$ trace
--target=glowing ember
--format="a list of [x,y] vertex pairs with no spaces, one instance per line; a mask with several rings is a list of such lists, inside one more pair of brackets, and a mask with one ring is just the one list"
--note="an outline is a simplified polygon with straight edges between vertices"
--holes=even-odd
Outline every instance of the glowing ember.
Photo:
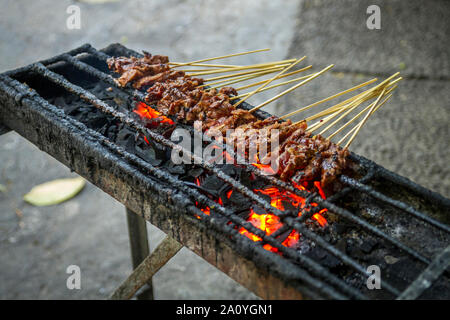
[[[311,210],[305,206],[305,198],[296,195],[290,192],[281,190],[276,187],[269,187],[264,189],[255,189],[254,191],[270,197],[270,202],[271,206],[282,211],[286,210],[283,203],[288,203],[298,210],[298,217],[304,212]],[[259,214],[250,208],[250,214],[247,221],[257,228],[263,231],[268,235],[271,235],[282,227],[282,223],[278,217],[270,213],[264,214]],[[157,120],[157,123],[174,124],[174,122],[146,104],[139,102],[133,112],[137,114],[142,118]],[[281,244],[287,247],[293,247],[300,241],[300,235],[297,231],[293,230]],[[259,163],[258,155],[252,165],[271,176],[277,173],[273,171],[272,166]],[[312,216],[313,220],[323,227],[327,225],[327,220],[322,216],[327,210],[323,209]],[[260,237],[252,233],[241,227],[238,232],[255,242],[263,240]],[[314,185],[321,197],[325,200],[325,194],[321,187],[320,182],[315,181]],[[302,185],[292,182],[293,186],[300,190],[307,191],[308,182],[304,181]],[[206,215],[210,215],[211,211],[208,206],[201,208],[199,203],[195,202],[196,206]],[[235,163],[234,158],[225,151],[223,151],[223,155],[228,163]],[[264,244],[264,249],[274,252],[279,252],[277,249],[268,244]],[[226,193],[226,197],[230,199],[233,192],[232,188]],[[222,197],[214,200],[221,205],[223,205]],[[198,177],[195,182],[198,186],[202,185]],[[310,207],[316,207],[317,203],[311,203]],[[148,139],[144,136],[144,140],[149,144]],[[197,219],[202,219],[197,214]]]
[[[255,189],[254,191],[264,194],[270,197],[271,206],[283,211],[285,210],[283,203],[284,201],[299,209],[298,216],[301,216],[302,212],[310,210],[305,207],[305,199],[295,194],[281,190],[275,187],[270,187],[265,189]],[[251,210],[250,215],[247,221],[257,228],[261,229],[269,236],[283,226],[278,217],[272,214],[258,214]],[[294,229],[282,243],[285,246],[290,247],[294,246],[298,243],[300,236]],[[323,227],[327,225],[327,220],[322,215],[326,210],[325,208],[312,216],[312,219],[319,223],[319,225]],[[254,241],[261,241],[261,238],[247,231],[245,228],[241,227],[239,232]],[[277,253],[278,250],[267,244],[263,248]],[[323,190],[320,187],[320,183],[317,181],[318,190],[324,198]],[[298,188],[302,190],[306,190],[303,186],[295,185]],[[312,203],[311,206],[317,206],[317,203]]]
[[132,111],[137,114],[142,118],[153,119],[157,119],[159,123],[161,123],[174,124],[174,123],[171,119],[164,116],[160,113],[144,103],[140,102],[136,105],[136,109]]

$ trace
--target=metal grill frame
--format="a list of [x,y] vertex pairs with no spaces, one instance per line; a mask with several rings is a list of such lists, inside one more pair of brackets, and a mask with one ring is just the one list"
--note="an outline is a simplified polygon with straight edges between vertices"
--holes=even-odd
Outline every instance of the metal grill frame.
[[[117,199],[135,212],[139,212],[148,220],[197,253],[198,246],[190,244],[194,240],[179,233],[175,236],[173,227],[164,227],[164,219],[172,215],[171,210],[179,211],[179,204],[186,210],[178,219],[186,220],[178,226],[191,225],[196,231],[201,230],[209,240],[217,245],[219,240],[223,247],[220,252],[238,252],[240,262],[244,265],[252,262],[253,279],[267,279],[274,288],[269,295],[261,288],[242,279],[242,274],[232,277],[257,294],[265,298],[288,298],[280,291],[287,290],[294,297],[299,297],[299,291],[306,297],[343,298],[353,298],[362,299],[367,298],[313,260],[289,248],[284,247],[275,239],[276,235],[269,236],[226,208],[219,205],[197,191],[188,187],[166,172],[125,151],[100,134],[90,129],[68,116],[59,108],[50,104],[33,90],[12,78],[31,72],[37,73],[135,129],[149,138],[179,151],[181,147],[137,123],[126,114],[117,111],[86,90],[71,83],[61,75],[51,71],[45,66],[62,61],[113,86],[117,86],[111,76],[81,61],[76,55],[85,52],[105,62],[109,48],[99,51],[87,44],[66,53],[22,68],[7,72],[0,76],[0,91],[3,99],[14,97],[12,104],[26,106],[39,111],[39,116],[48,120],[48,128],[52,127],[51,119],[65,123],[80,133],[85,144],[100,144],[109,159],[115,157],[126,161],[128,166],[120,167],[120,172],[128,178],[138,175],[140,180],[144,177],[145,183],[163,199],[170,202],[145,200],[143,195],[134,197],[117,195],[117,190],[110,190],[105,184],[105,177],[117,182],[112,184],[125,188],[134,195],[139,188],[130,190],[130,181],[121,179],[100,169],[104,176],[96,174],[99,168],[89,169],[97,160],[83,161],[84,167],[77,164],[79,159],[70,161],[64,154],[64,150],[55,150],[48,140],[29,136],[31,128],[26,128],[23,118],[30,115],[17,113],[14,108],[8,112],[0,111],[0,120]],[[262,175],[250,165],[247,169],[273,184],[319,204],[315,210],[296,218],[296,213],[277,210],[266,201],[219,169],[197,158],[201,165],[218,176],[250,199],[279,217],[287,227],[295,229],[306,237],[311,239],[324,249],[361,274],[366,275],[366,268],[304,226],[303,222],[321,208],[325,208],[355,223],[374,235],[382,238],[417,260],[428,265],[424,272],[432,273],[431,279],[437,279],[447,268],[431,268],[434,264],[418,252],[406,246],[347,210],[331,203],[352,190],[363,192],[378,200],[395,207],[445,232],[450,233],[449,227],[406,204],[392,199],[374,190],[364,183],[378,176],[406,187],[445,207],[450,209],[450,200],[443,197],[387,170],[360,156],[352,154],[352,158],[367,170],[366,176],[359,181],[342,175],[341,180],[348,187],[327,200],[323,200],[319,195],[303,192],[276,178]],[[178,192],[187,194],[226,218],[262,238],[263,242],[256,244],[219,220],[206,215]],[[303,267],[300,268],[291,262],[261,248],[266,242]],[[123,91],[143,102],[144,93],[126,87]],[[397,289],[385,282],[381,285],[395,297],[405,297]],[[124,55],[141,55],[117,44],[112,46]],[[427,288],[412,285],[407,289],[411,298],[411,289],[417,297]],[[440,254],[434,259],[449,264],[450,260],[447,255]],[[91,150],[101,159],[106,160],[99,150],[90,145]],[[216,251],[215,265],[223,271],[229,263],[224,263],[221,269]],[[153,178],[164,180],[171,187],[164,187]],[[207,225],[216,230],[212,234],[203,228]],[[258,112],[259,117],[268,117],[266,112]],[[196,219],[192,220],[195,215],[203,217],[201,223]],[[143,205],[149,202],[159,210]],[[243,108],[252,108],[247,104],[243,103]],[[79,150],[71,150],[76,152],[84,148],[78,144]],[[65,140],[62,146],[69,146]],[[175,206],[161,205],[169,203]],[[189,155],[190,151],[182,150]],[[283,280],[274,281],[278,277]],[[9,106],[7,101],[2,104]],[[162,211],[163,215],[155,211]]]

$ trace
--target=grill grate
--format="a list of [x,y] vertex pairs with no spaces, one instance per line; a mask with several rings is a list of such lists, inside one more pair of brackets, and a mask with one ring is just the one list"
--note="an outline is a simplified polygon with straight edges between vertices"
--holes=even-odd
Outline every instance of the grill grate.
[[[157,178],[203,205],[209,206],[211,210],[235,224],[262,238],[261,242],[252,242],[219,219],[215,219],[205,214],[192,204],[186,208],[194,215],[202,216],[202,220],[213,225],[226,235],[239,242],[244,242],[254,251],[264,256],[267,261],[273,260],[277,263],[287,263],[285,259],[264,250],[262,246],[267,243],[278,249],[284,256],[299,264],[302,268],[292,265],[291,272],[309,287],[327,297],[336,298],[352,298],[363,299],[367,298],[364,294],[338,277],[316,261],[294,249],[283,246],[275,237],[287,230],[294,229],[363,276],[367,276],[366,267],[345,253],[329,243],[322,237],[309,229],[304,224],[308,218],[324,208],[351,221],[368,232],[386,241],[418,261],[427,266],[418,279],[422,277],[435,281],[445,271],[450,262],[450,257],[445,250],[432,261],[416,250],[409,247],[348,210],[334,203],[352,191],[361,192],[398,209],[423,222],[441,230],[446,233],[450,233],[450,227],[434,219],[403,202],[391,198],[373,189],[368,183],[375,178],[381,177],[412,189],[423,197],[446,207],[450,208],[449,200],[442,197],[386,170],[372,162],[352,153],[353,160],[365,169],[366,175],[358,180],[342,175],[341,180],[347,187],[327,200],[322,199],[318,194],[298,190],[291,185],[274,177],[264,175],[247,163],[246,169],[275,186],[307,199],[307,203],[315,202],[319,205],[298,217],[296,212],[284,211],[272,207],[270,203],[236,180],[219,169],[152,130],[138,123],[127,114],[115,109],[87,90],[70,82],[62,75],[50,70],[47,66],[60,62],[64,62],[112,86],[117,86],[112,76],[82,61],[77,55],[84,53],[91,55],[104,62],[109,56],[105,53],[97,50],[87,44],[66,53],[22,68],[7,72],[0,76],[0,89],[13,95],[17,102],[25,98],[39,104],[77,128],[93,141],[99,141],[111,151],[147,173]],[[109,115],[162,145],[181,151],[192,159],[200,166],[216,175],[246,197],[280,218],[284,227],[270,236],[237,215],[231,210],[215,202],[195,189],[189,187],[174,176],[130,153],[125,151],[104,136],[66,115],[57,107],[49,103],[26,85],[14,79],[19,76],[30,72],[36,73],[84,100]],[[429,287],[421,286],[415,282],[402,292],[389,283],[382,280],[382,287],[394,297],[419,297],[422,292]],[[123,93],[144,102],[144,93],[128,88],[120,88]],[[120,47],[124,54],[139,56],[136,52]],[[263,112],[258,112],[260,117],[268,116]],[[440,268],[433,267],[439,261]],[[316,295],[306,289],[312,296]],[[244,103],[245,108],[250,107]]]

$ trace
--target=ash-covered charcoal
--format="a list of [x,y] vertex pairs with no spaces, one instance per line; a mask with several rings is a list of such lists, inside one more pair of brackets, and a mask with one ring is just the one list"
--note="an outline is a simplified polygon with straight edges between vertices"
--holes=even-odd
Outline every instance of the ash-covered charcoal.
[[97,131],[101,128],[107,124],[109,124],[109,122],[107,118],[104,114],[97,110],[97,112],[90,112],[86,114],[86,118],[84,121],[88,126],[89,127]]
[[316,246],[316,247],[312,249],[308,252],[305,255],[318,262],[322,265],[327,267],[330,268],[335,268],[339,266],[342,266],[343,264],[340,260],[326,251],[320,247]]
[[112,141],[115,141],[117,136],[118,131],[118,127],[114,124],[112,124],[106,129],[104,135],[109,139]]
[[174,164],[171,160],[169,160],[165,163],[164,167],[172,174],[179,175],[184,175],[186,172],[185,166],[181,164],[179,165]]
[[268,185],[265,181],[261,179],[257,179],[253,180],[249,179],[251,180],[251,189],[265,189],[269,187],[271,187],[271,185]]
[[240,211],[241,210],[249,210],[251,204],[248,200],[242,193],[235,191],[233,191],[230,196],[229,200],[233,206],[235,208]]
[[197,178],[201,176],[205,171],[203,168],[198,167],[196,168],[191,169],[188,171],[188,175],[193,178]]
[[117,134],[116,143],[121,146],[128,152],[134,153],[135,151],[136,132],[126,127],[122,127]]
[[208,175],[206,177],[201,185],[203,189],[209,190],[212,194],[213,192],[216,196],[221,193],[220,192],[221,188],[222,188],[224,183],[221,179],[214,175]]

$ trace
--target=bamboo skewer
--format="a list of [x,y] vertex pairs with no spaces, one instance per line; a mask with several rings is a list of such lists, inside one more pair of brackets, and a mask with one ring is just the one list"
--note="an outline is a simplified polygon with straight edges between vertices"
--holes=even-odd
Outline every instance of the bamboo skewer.
[[[356,115],[351,119],[343,125],[328,137],[328,139],[332,139],[333,137],[339,133],[354,121],[359,118],[362,114],[372,107],[373,103],[371,104],[362,110]],[[392,95],[393,94],[389,94],[388,96],[388,90],[385,95],[387,95],[387,96],[379,105],[373,112],[374,112],[377,110],[389,100]],[[352,132],[355,130],[357,126],[354,126],[356,127],[349,131]],[[348,135],[348,134],[344,137],[346,138]]]
[[[272,89],[276,87],[277,87],[295,82],[309,78],[311,75],[312,74],[304,76],[301,77],[286,81],[276,84],[266,87],[259,91],[260,92],[261,92]],[[239,99],[244,97],[250,94],[251,93],[246,93],[239,95],[230,98],[233,99]]]
[[206,79],[204,79],[204,82],[206,82],[218,80],[223,79],[232,78],[243,75],[247,75],[257,73],[263,71],[269,71],[273,72],[278,71],[283,69],[283,67],[277,66],[273,66],[271,67],[267,67],[267,68],[256,71],[254,70],[241,72],[237,73],[214,77]]
[[[284,78],[301,72],[308,70],[312,68],[312,64],[308,66],[291,72],[289,72],[277,77],[276,80]],[[261,80],[261,81],[254,83],[253,83],[236,88],[237,91],[239,91],[255,86],[265,83],[268,80]]]
[[[289,66],[280,71],[278,74],[273,77],[269,79],[263,84],[255,90],[250,93],[243,99],[234,104],[234,108],[238,106],[247,99],[257,93],[272,82],[276,80],[277,78],[296,65],[302,61],[307,57],[305,56],[297,60]],[[249,111],[252,112],[252,110]]]
[[205,84],[197,87],[200,88],[209,85],[211,90],[212,89],[227,86],[228,86],[235,83],[249,80],[266,75],[272,73],[276,71],[271,70],[267,71],[262,71],[254,73],[250,75],[244,75],[233,78],[229,78],[211,83]]
[[210,58],[202,59],[194,61],[183,63],[178,64],[173,67],[174,68],[182,66],[191,65],[197,63],[205,62],[208,61],[222,59],[237,56],[243,55],[260,52],[265,51],[269,51],[270,49],[268,48],[264,48],[266,49],[261,49],[243,52],[239,53],[231,54],[220,56]]
[[[284,95],[307,83],[312,80],[316,78],[333,67],[334,65],[332,64],[318,72],[314,74],[307,79],[301,82],[282,92],[272,98],[249,110],[249,112],[251,112],[255,111],[272,102]],[[250,96],[248,96],[244,99],[246,99]]]
[[[237,67],[241,67],[241,65],[235,65],[217,64],[209,64],[197,63],[193,63],[186,66],[199,66],[206,67],[223,68],[228,68]],[[176,66],[181,65],[184,63],[178,62],[170,62],[167,64],[171,65],[175,65]]]
[[290,59],[288,60],[276,61],[251,65],[243,66],[228,68],[217,69],[211,70],[207,70],[203,72],[201,72],[189,74],[190,76],[209,75],[207,74],[222,73],[236,71],[251,69],[259,69],[272,66],[284,66],[284,67],[290,64],[294,60],[295,62],[295,59]]
[[307,121],[311,121],[318,118],[334,113],[334,112],[343,108],[349,103],[356,99],[367,98],[366,100],[372,98],[377,95],[378,90],[384,85],[389,86],[401,80],[401,77],[392,82],[385,84],[389,81],[400,73],[396,73],[385,80],[376,86],[361,93],[355,96],[345,100],[329,108],[318,113],[303,120],[301,120],[295,123],[296,124],[305,120]]
[[374,110],[378,104],[382,97],[386,91],[386,88],[384,88],[382,92],[377,99],[374,104],[369,110],[366,115],[363,119],[358,125],[358,127],[352,135],[350,139],[346,144],[344,148],[348,148],[348,147],[352,142],[360,130],[362,126],[366,123],[367,120]]
[[[308,131],[312,132],[312,131],[316,130],[327,123],[342,112],[348,109],[353,110],[357,107],[362,103],[373,98],[369,93],[375,88],[372,88],[352,98],[347,99],[351,101],[337,108],[332,107],[329,111],[325,110],[325,114],[328,115],[326,118],[319,121],[315,123],[308,128]],[[315,115],[314,116],[307,118],[306,121],[311,121],[311,118],[316,118],[319,116]]]
[[331,100],[345,94],[353,91],[377,81],[377,77],[373,79],[358,85],[351,88],[335,94],[327,98],[321,100],[292,112],[280,117],[282,119],[292,116],[303,111],[305,111],[311,108],[323,103]]
[[[374,95],[373,94],[367,95],[362,95],[362,96],[339,108],[333,111],[329,116],[322,120],[317,122],[307,129],[311,132],[316,130],[324,125],[332,119],[343,112],[345,112],[338,119],[334,121],[321,132],[318,134],[322,134],[335,124],[340,120],[346,115],[358,107],[362,103],[371,99],[378,94]],[[390,89],[386,94],[390,93],[396,86]],[[375,90],[373,88],[365,92],[367,93],[371,93],[370,90]],[[386,85],[383,90],[388,89]]]
[[[375,112],[383,105],[392,97],[392,94],[390,94],[372,111],[370,115],[371,115]],[[358,124],[352,128],[339,142],[338,144],[342,143],[346,138],[356,130],[359,126],[359,124]]]

